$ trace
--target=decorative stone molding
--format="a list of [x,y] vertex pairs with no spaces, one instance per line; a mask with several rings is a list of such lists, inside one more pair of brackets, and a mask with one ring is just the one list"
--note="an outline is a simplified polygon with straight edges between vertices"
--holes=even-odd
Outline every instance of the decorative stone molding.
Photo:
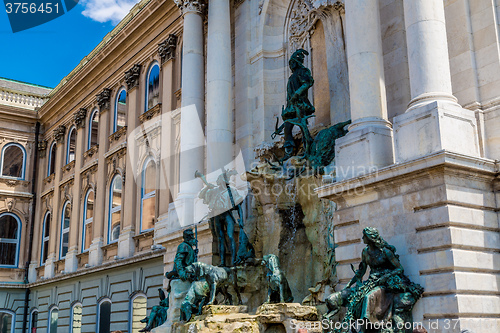
[[141,115],[139,117],[140,122],[143,123],[146,121],[151,119],[157,115],[161,114],[161,103],[159,103],[153,107],[149,110]]
[[75,160],[73,160],[61,168],[61,169],[63,176],[66,174],[70,173],[74,168],[75,164]]
[[87,111],[85,108],[80,108],[74,115],[74,121],[77,129],[83,128],[85,127]]
[[234,0],[234,7],[235,9],[239,7],[245,0]]
[[127,85],[127,89],[130,90],[135,87],[139,86],[139,81],[141,69],[141,65],[139,64],[135,64],[132,68],[125,72],[125,81]]
[[86,151],[83,155],[85,161],[87,161],[93,157],[95,155],[97,155],[99,148],[99,146],[100,145],[96,144]]
[[204,13],[205,10],[207,5],[205,0],[174,0],[174,3],[178,6],[182,13],[183,14],[187,13],[188,12],[195,12],[200,14]]
[[172,34],[170,34],[165,41],[159,44],[158,47],[158,52],[161,58],[163,63],[175,58],[175,53],[178,39],[176,35]]
[[39,156],[43,158],[44,157],[46,156],[46,151],[48,143],[46,140],[43,140],[38,142],[38,147],[37,147],[39,154]]
[[63,125],[59,125],[54,131],[54,139],[60,143],[63,143],[66,131],[66,126]]
[[29,181],[14,179],[4,178],[0,178],[0,183],[6,184],[9,187],[15,187],[21,185],[25,187],[26,189],[30,183]]
[[127,132],[127,126],[125,126],[113,133],[108,137],[108,140],[110,144],[117,141],[122,137],[125,137]]
[[44,179],[43,181],[44,185],[50,184],[54,179],[55,174],[54,173]]
[[99,106],[100,111],[106,110],[110,110],[111,89],[107,88],[104,88],[102,92],[97,95],[96,94],[97,100],[97,102]]

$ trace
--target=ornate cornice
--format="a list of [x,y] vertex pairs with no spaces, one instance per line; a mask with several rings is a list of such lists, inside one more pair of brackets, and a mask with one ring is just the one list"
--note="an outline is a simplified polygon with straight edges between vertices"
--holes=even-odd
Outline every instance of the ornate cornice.
[[165,41],[159,44],[158,47],[158,52],[162,60],[162,63],[170,60],[174,58],[175,58],[175,53],[178,39],[176,35],[172,34],[170,34]]
[[101,112],[103,110],[108,110],[110,109],[111,89],[107,88],[104,88],[102,92],[97,95],[96,94],[98,104]]
[[141,69],[141,65],[139,64],[135,64],[132,68],[125,72],[125,80],[127,85],[127,89],[130,90],[135,87],[139,86],[139,81]]
[[87,111],[85,108],[80,108],[74,115],[74,121],[77,129],[83,128],[85,127]]
[[188,12],[195,12],[200,14],[204,13],[204,12],[206,8],[206,1],[204,0],[174,0],[174,2],[180,9],[183,15],[184,14]]
[[64,141],[64,137],[66,132],[66,126],[62,125],[60,125],[54,130],[54,134],[53,135],[55,140],[61,143]]

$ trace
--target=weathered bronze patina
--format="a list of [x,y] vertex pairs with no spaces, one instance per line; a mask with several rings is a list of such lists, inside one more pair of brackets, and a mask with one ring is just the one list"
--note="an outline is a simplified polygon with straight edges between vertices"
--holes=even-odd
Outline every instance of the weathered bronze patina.
[[197,245],[197,241],[192,230],[187,228],[183,233],[183,237],[184,241],[178,246],[176,254],[174,260],[174,266],[173,270],[165,274],[168,279],[180,279],[183,281],[190,281],[191,279],[186,270],[186,267],[197,261],[197,249],[192,249]]
[[150,332],[152,329],[161,325],[167,320],[167,315],[169,307],[169,296],[166,297],[164,292],[162,288],[158,288],[160,301],[159,305],[155,305],[152,309],[150,315],[139,321],[143,323],[147,323],[147,326],[138,332]]

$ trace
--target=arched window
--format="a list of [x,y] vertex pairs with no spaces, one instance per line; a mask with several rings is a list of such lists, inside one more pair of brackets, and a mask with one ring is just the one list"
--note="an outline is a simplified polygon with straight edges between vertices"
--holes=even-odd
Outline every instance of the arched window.
[[41,260],[41,265],[44,265],[47,259],[49,250],[48,246],[49,246],[50,225],[51,221],[51,214],[52,213],[48,212],[45,214],[42,233]]
[[63,207],[61,219],[61,237],[60,246],[59,259],[64,259],[66,254],[68,250],[69,242],[69,234],[71,214],[71,204],[68,200],[64,205]]
[[159,97],[160,93],[159,91],[160,73],[160,69],[158,63],[154,62],[150,67],[147,78],[146,83],[147,81],[146,90],[146,111],[147,111],[159,103]]
[[24,179],[25,175],[25,171],[26,155],[24,147],[16,143],[10,143],[5,145],[2,151],[1,162],[1,177],[9,177],[19,179]]
[[114,119],[113,128],[113,132],[115,132],[119,130],[126,125],[126,113],[127,109],[126,100],[126,92],[125,88],[123,88],[119,90],[119,91],[116,98],[115,105]]
[[145,161],[142,173],[141,198],[141,232],[149,230],[154,227],[155,215],[155,205],[156,183],[156,166],[153,158],[149,157]]
[[143,294],[137,294],[131,299],[130,308],[130,314],[131,318],[129,319],[130,325],[129,331],[132,333],[137,333],[144,328],[144,324],[140,321],[147,316],[147,297]]
[[94,192],[91,188],[87,193],[85,197],[84,208],[84,222],[82,240],[82,252],[87,251],[90,247],[92,241],[93,233],[93,222],[94,208],[95,196]]
[[70,327],[70,333],[81,333],[82,319],[82,304],[80,303],[75,303],[72,308],[71,310]]
[[15,327],[15,313],[9,310],[0,310],[0,332],[3,333],[14,333]]
[[89,125],[88,140],[88,149],[98,144],[98,138],[99,118],[98,111],[97,109],[92,112],[92,113],[90,117]]
[[52,307],[49,313],[48,322],[48,333],[57,333],[58,329],[58,318],[59,310],[56,306]]
[[72,127],[69,132],[67,143],[66,162],[66,164],[71,162],[75,159],[76,149],[76,131],[75,127]]
[[116,175],[113,179],[110,188],[109,210],[108,225],[108,243],[114,242],[118,240],[120,232],[121,217],[122,197],[122,179],[120,175]]
[[21,228],[21,222],[19,218],[15,215],[11,213],[5,213],[0,215],[0,267],[17,267],[18,263],[19,248],[20,244]]
[[97,322],[97,332],[100,333],[109,333],[110,331],[111,302],[109,299],[105,299],[98,303]]
[[50,147],[48,162],[48,169],[47,176],[49,176],[55,173],[56,157],[56,152],[57,148],[55,140]]
[[35,333],[37,332],[38,324],[38,311],[37,309],[33,309],[30,315],[29,324],[29,332],[31,333]]

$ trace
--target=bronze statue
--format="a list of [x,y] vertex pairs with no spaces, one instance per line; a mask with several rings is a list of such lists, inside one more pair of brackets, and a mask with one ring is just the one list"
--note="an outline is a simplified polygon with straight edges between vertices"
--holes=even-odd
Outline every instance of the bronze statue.
[[209,299],[210,291],[210,287],[205,279],[197,281],[193,281],[189,289],[181,306],[180,322],[188,322],[193,315],[201,315],[203,306],[207,304]]
[[167,319],[167,315],[169,307],[169,296],[166,297],[164,292],[162,288],[158,288],[160,300],[160,304],[153,306],[150,315],[139,321],[146,324],[147,322],[147,326],[138,332],[150,332],[154,328],[162,325]]
[[180,279],[183,281],[190,281],[192,278],[187,274],[186,267],[197,261],[197,255],[198,250],[192,248],[197,245],[197,241],[192,230],[187,228],[183,233],[183,237],[184,241],[178,246],[176,255],[174,259],[174,266],[173,270],[165,274],[168,279]]
[[[345,328],[353,322],[359,320],[363,321],[362,332],[378,324],[385,324],[385,332],[405,332],[405,322],[412,322],[411,312],[416,301],[421,297],[423,290],[421,286],[410,281],[408,277],[404,275],[404,270],[400,262],[394,246],[390,245],[383,239],[376,228],[367,227],[363,231],[363,241],[367,246],[363,249],[361,262],[355,275],[343,290],[331,295],[326,302],[330,311],[328,317],[336,314],[341,306],[347,306],[347,311],[343,321]],[[370,275],[366,281],[361,281],[368,267],[370,267]]]
[[293,53],[289,61],[289,67],[293,74],[288,78],[287,89],[287,105],[282,111],[282,118],[284,122],[273,134],[273,138],[277,135],[284,133],[284,138],[285,160],[293,155],[295,144],[293,138],[292,132],[294,125],[300,126],[303,136],[304,147],[310,145],[313,140],[307,128],[307,119],[313,116],[315,109],[308,98],[308,89],[313,86],[314,80],[310,70],[303,65],[305,56],[310,54],[305,49],[299,49]]
[[[226,234],[229,242],[232,263],[233,266],[244,262],[255,257],[255,252],[252,245],[249,243],[248,238],[244,231],[243,212],[241,206],[242,198],[236,188],[231,186],[229,180],[230,177],[238,173],[234,170],[227,171],[223,169],[215,184],[208,183],[203,175],[197,171],[194,176],[201,178],[206,185],[199,194],[199,198],[203,199],[203,202],[209,207],[210,213],[209,215],[213,222],[218,239],[220,261],[220,266],[226,266],[225,257],[226,252],[225,241]],[[236,221],[232,211],[237,211],[239,216],[238,222],[240,228],[238,253],[236,250],[236,242],[234,238],[234,233]]]
[[262,265],[266,266],[267,274],[266,273],[268,284],[268,294],[266,299],[265,304],[272,303],[289,303],[293,302],[293,296],[284,272],[280,269],[279,260],[277,256],[273,254],[269,254],[264,256],[262,263]]

